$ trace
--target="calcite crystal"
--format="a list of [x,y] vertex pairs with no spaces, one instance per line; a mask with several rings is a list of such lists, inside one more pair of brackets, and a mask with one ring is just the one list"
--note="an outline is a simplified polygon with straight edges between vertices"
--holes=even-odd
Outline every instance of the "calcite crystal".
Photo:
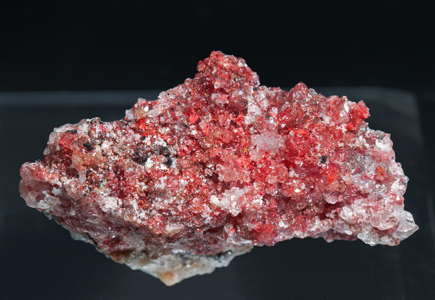
[[322,237],[327,241],[359,239],[368,244],[396,245],[418,229],[411,214],[404,210],[404,195],[408,179],[395,157],[389,134],[369,129],[365,120],[370,114],[363,101],[354,104],[345,97],[331,96],[327,98],[300,83],[288,92],[280,89],[260,86],[257,74],[248,67],[244,60],[214,51],[209,58],[198,63],[198,74],[178,86],[160,94],[157,101],[139,100],[121,121],[101,122],[99,118],[83,120],[76,125],[67,124],[55,129],[50,136],[43,161],[24,164],[21,169],[20,193],[29,206],[43,212],[71,232],[73,237],[93,244],[109,258],[160,278],[166,285],[172,285],[190,276],[212,272],[216,267],[226,266],[235,256],[248,252],[254,246],[270,245],[293,238]]

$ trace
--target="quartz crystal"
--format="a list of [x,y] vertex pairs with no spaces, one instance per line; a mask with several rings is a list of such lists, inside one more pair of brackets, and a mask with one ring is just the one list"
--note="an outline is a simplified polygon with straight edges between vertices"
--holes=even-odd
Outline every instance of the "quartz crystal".
[[411,214],[404,210],[404,195],[408,179],[395,157],[389,134],[370,129],[365,120],[370,115],[363,101],[356,103],[339,96],[324,97],[300,82],[290,92],[260,85],[258,75],[248,67],[243,59],[213,51],[210,57],[198,63],[198,74],[178,86],[160,94],[156,102],[139,99],[123,120],[103,123],[99,118],[87,119],[73,125],[67,123],[51,132],[43,161],[24,164],[21,169],[20,193],[28,205],[42,212],[70,231],[74,238],[94,244],[99,251],[115,261],[146,272],[170,286],[190,276],[212,272],[216,267],[227,266],[235,256],[248,252],[255,246],[270,245],[293,238],[322,237],[327,241],[359,239],[370,245],[382,244],[394,246],[418,230]]

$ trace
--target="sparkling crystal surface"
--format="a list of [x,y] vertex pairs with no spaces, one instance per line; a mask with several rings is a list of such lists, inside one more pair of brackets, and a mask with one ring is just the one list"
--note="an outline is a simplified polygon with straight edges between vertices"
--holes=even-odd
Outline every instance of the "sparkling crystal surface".
[[174,88],[160,94],[157,102],[139,99],[123,120],[103,123],[99,118],[83,120],[77,124],[60,126],[51,134],[41,162],[25,163],[21,169],[20,193],[28,205],[46,214],[71,232],[73,237],[96,245],[98,250],[114,260],[156,276],[169,286],[193,275],[211,273],[215,268],[225,266],[236,256],[247,252],[254,246],[270,245],[293,238],[322,237],[327,241],[359,239],[370,245],[382,244],[395,246],[418,229],[411,214],[404,210],[404,195],[408,179],[395,158],[389,134],[370,129],[365,120],[370,115],[363,101],[354,104],[345,97],[332,96],[326,97],[300,83],[288,92],[280,89],[260,86],[257,74],[248,67],[244,60],[213,51],[211,56],[200,62],[195,77]]

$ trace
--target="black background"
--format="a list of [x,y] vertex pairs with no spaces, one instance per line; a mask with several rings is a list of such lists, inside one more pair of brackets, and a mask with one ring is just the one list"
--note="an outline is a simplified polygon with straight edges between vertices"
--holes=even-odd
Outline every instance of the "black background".
[[17,194],[18,175],[14,173],[22,162],[40,158],[50,130],[68,121],[75,122],[85,117],[102,116],[103,120],[122,118],[124,107],[73,107],[66,112],[61,103],[48,108],[15,105],[0,108],[1,199],[0,209],[9,213],[0,214],[0,278],[1,282],[0,299],[174,299],[312,299],[435,299],[435,260],[433,222],[433,203],[435,172],[432,114],[435,108],[435,48],[432,43],[434,28],[429,7],[416,2],[388,1],[254,2],[230,1],[156,2],[140,1],[8,1],[0,0],[0,92],[131,90],[165,90],[183,82],[185,78],[194,76],[197,62],[215,50],[245,58],[250,67],[259,74],[261,83],[270,86],[292,87],[301,80],[309,86],[347,87],[365,86],[394,88],[412,93],[416,97],[419,110],[418,122],[423,134],[423,144],[414,144],[394,117],[375,113],[383,108],[373,105],[370,127],[392,132],[397,155],[411,180],[407,195],[407,208],[414,214],[421,230],[398,247],[370,247],[361,243],[334,242],[328,245],[320,240],[296,240],[280,243],[273,248],[259,248],[210,275],[192,278],[172,288],[167,288],[148,276],[111,262],[87,245],[70,240],[67,232],[27,207]]
[[197,62],[215,50],[245,58],[251,68],[258,72],[263,85],[291,87],[301,80],[310,86],[351,85],[370,85],[396,87],[416,90],[432,89],[435,81],[435,64],[433,38],[433,24],[429,6],[422,5],[415,1],[320,1],[246,2],[235,0],[209,1],[116,1],[112,0],[102,1],[15,1],[1,0],[0,5],[0,91],[135,89],[168,89],[193,76]]

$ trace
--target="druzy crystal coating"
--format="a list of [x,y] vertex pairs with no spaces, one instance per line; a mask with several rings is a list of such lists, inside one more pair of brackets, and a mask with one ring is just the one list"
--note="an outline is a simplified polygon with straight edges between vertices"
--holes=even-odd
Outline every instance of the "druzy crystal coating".
[[354,104],[345,97],[332,96],[326,97],[300,83],[288,92],[280,89],[260,86],[257,74],[248,67],[243,59],[213,51],[209,57],[198,63],[198,74],[178,86],[160,94],[156,102],[139,99],[123,120],[104,123],[98,118],[84,120],[74,125],[69,124],[53,129],[42,161],[24,164],[21,169],[20,193],[28,205],[44,213],[70,231],[73,237],[93,244],[108,257],[157,277],[170,286],[190,276],[212,272],[216,267],[226,266],[235,256],[248,252],[254,246],[270,245],[293,238],[322,237],[327,241],[359,239],[368,244],[397,245],[418,229],[411,214],[404,210],[404,195],[408,179],[395,158],[389,134],[370,129],[365,120],[370,115],[363,101]]

